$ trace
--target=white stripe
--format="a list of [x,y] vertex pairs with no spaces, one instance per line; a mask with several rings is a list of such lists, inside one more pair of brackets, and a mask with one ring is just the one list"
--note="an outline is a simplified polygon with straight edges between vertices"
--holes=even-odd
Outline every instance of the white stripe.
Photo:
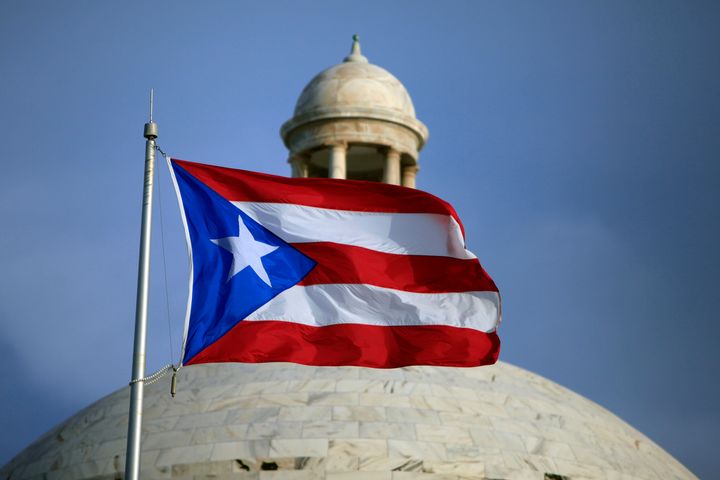
[[358,246],[386,253],[419,255],[446,256],[463,259],[476,258],[472,253],[466,250],[461,230],[455,219],[448,215],[419,213],[400,213],[364,212],[330,209],[281,203],[243,202],[231,202],[255,220],[288,243],[329,242]]
[[313,326],[324,326],[338,324],[358,324],[388,326],[443,325],[470,328],[486,332],[494,331],[499,321],[499,295],[495,292],[474,292],[427,294],[402,291],[362,284],[323,284],[307,286],[295,286],[283,292],[248,316],[246,320],[281,320]]

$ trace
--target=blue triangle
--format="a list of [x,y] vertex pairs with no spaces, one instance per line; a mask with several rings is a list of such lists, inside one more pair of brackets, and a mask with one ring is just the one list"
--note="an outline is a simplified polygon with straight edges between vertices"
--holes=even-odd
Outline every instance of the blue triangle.
[[[284,291],[300,282],[315,266],[315,262],[271,232],[181,167],[173,163],[175,175],[182,199],[191,245],[193,261],[193,278],[192,301],[183,361],[185,363],[216,341],[251,313]],[[268,286],[249,266],[239,272],[228,281],[228,275],[233,262],[233,255],[210,240],[238,235],[238,218],[240,218],[257,241],[279,247],[261,260],[271,282]]]

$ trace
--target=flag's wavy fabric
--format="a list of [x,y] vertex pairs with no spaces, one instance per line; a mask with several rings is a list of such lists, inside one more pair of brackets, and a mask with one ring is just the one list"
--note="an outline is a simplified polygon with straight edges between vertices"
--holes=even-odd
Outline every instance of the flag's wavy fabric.
[[496,331],[500,318],[500,299],[497,287],[471,252],[466,249],[463,227],[454,209],[443,200],[419,190],[379,183],[345,180],[287,178],[172,159],[171,166],[186,229],[191,262],[191,280],[183,358],[184,364],[223,362],[263,362],[282,361],[313,365],[349,365],[384,368],[418,365],[477,366],[496,362],[500,344]]

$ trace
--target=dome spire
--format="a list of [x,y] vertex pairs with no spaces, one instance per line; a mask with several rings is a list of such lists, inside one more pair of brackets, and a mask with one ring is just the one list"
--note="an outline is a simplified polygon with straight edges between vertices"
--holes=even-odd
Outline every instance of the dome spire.
[[359,35],[354,33],[353,37],[353,42],[351,52],[348,56],[344,58],[343,62],[353,62],[368,63],[368,59],[362,55],[359,40]]

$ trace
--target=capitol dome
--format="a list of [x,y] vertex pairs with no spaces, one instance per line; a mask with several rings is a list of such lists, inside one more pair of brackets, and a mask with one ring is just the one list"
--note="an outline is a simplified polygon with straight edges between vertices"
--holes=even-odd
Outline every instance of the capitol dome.
[[[289,364],[225,364],[188,366],[179,372],[177,397],[170,397],[167,380],[146,387],[141,478],[146,479],[176,478],[189,479],[425,479],[630,479],[659,480],[695,478],[687,469],[638,431],[598,405],[550,381],[515,366],[503,364],[474,368],[412,367],[384,370],[349,367],[311,367]],[[62,479],[122,479],[127,428],[129,388],[125,387],[95,403],[44,435],[0,470],[1,479],[57,478]]]

